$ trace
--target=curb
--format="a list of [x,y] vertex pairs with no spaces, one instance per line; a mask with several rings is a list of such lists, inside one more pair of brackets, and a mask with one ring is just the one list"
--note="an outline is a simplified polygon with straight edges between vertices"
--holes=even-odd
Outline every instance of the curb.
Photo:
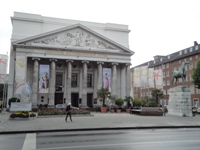
[[148,126],[144,127],[140,126],[136,127],[119,127],[103,128],[87,128],[71,129],[53,129],[49,130],[51,129],[43,130],[34,130],[18,131],[4,131],[0,132],[0,136],[2,134],[18,134],[33,133],[37,133],[54,132],[64,132],[62,131],[66,132],[79,131],[97,131],[104,130],[102,131],[113,130],[137,130],[154,129],[170,129],[187,128],[200,128],[200,124],[199,126],[187,126],[183,125],[181,126]]

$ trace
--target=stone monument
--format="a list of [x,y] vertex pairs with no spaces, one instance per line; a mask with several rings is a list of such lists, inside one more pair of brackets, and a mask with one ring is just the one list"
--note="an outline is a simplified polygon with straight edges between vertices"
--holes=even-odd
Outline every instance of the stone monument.
[[184,61],[181,66],[179,71],[173,71],[172,74],[172,85],[174,81],[174,79],[176,79],[175,83],[176,83],[178,78],[182,78],[182,82],[183,84],[182,86],[178,86],[171,88],[170,87],[169,94],[169,99],[168,110],[168,114],[173,115],[179,116],[188,117],[192,116],[191,97],[191,95],[190,88],[185,85],[185,80],[186,76],[185,65],[190,63],[186,61]]

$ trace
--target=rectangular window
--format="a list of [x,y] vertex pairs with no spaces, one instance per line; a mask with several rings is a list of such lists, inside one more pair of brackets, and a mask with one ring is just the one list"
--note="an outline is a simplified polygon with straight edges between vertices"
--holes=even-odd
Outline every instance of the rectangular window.
[[165,64],[164,65],[163,63],[162,68],[165,69]]
[[71,79],[71,86],[73,87],[77,87],[77,75],[78,77],[77,73],[72,73],[71,76],[72,76]]
[[182,51],[179,51],[179,55],[182,55]]
[[170,80],[167,80],[167,85],[170,85]]
[[184,52],[184,54],[187,54],[187,49],[185,49]]
[[196,59],[198,59],[198,55],[196,55]]
[[195,48],[195,50],[198,50],[198,45],[196,45]]
[[87,87],[92,87],[92,74],[87,74]]
[[169,63],[168,64],[167,62],[166,67],[169,68]]

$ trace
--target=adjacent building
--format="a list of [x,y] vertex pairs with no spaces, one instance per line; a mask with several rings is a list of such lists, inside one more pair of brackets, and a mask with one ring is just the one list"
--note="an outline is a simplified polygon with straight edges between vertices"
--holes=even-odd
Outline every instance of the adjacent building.
[[[200,98],[200,90],[193,84],[191,76],[192,70],[196,65],[197,60],[200,58],[200,45],[196,42],[194,42],[194,46],[189,47],[166,56],[162,56],[158,55],[154,57],[154,60],[146,62],[140,65],[131,68],[132,88],[132,95],[136,98],[140,98],[151,97],[151,90],[154,88],[159,88],[163,90],[164,98],[160,99],[160,104],[164,105],[168,105],[169,96],[168,93],[170,88],[175,86],[182,85],[182,80],[180,77],[176,84],[172,83],[172,71],[177,70],[179,70],[181,65],[183,61],[189,61],[191,65],[186,65],[185,68],[187,76],[186,77],[186,84],[189,88],[190,86],[191,96],[191,102],[192,106],[194,106],[198,107],[200,102],[199,100]],[[134,81],[136,73],[135,70],[140,69],[145,66],[147,66],[148,70],[153,69],[154,73],[154,75],[150,72],[148,72],[147,77],[147,84],[143,87],[140,83],[140,86],[135,86]],[[161,78],[162,81],[160,85],[156,85],[156,78]],[[153,86],[149,82],[152,78],[152,74],[153,76],[154,81]],[[142,75],[140,73],[140,80]]]
[[17,97],[24,101],[28,101],[32,102],[33,107],[46,104],[53,106],[60,103],[66,103],[71,101],[73,106],[78,106],[95,107],[96,105],[100,105],[97,95],[97,90],[103,87],[108,87],[112,95],[116,95],[123,98],[130,95],[130,74],[131,56],[135,53],[129,49],[129,30],[127,25],[107,23],[98,23],[47,17],[39,15],[18,12],[14,12],[14,15],[11,19],[13,29],[11,39],[10,64],[8,90],[8,99],[12,97]]

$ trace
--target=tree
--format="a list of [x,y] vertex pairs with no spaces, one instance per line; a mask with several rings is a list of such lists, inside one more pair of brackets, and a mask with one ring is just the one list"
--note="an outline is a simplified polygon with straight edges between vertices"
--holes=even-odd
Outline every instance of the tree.
[[197,84],[197,88],[200,89],[200,58],[198,61],[197,59],[196,66],[197,67],[193,68],[191,76],[192,76],[193,82],[196,86]]
[[153,89],[151,93],[152,97],[155,98],[157,105],[158,103],[159,98],[162,98],[163,96],[163,91],[160,89]]
[[102,106],[105,107],[106,106],[105,103],[105,97],[106,99],[109,95],[110,97],[110,93],[108,88],[103,88],[103,87],[97,91],[97,94],[98,98],[101,98],[103,102]]

